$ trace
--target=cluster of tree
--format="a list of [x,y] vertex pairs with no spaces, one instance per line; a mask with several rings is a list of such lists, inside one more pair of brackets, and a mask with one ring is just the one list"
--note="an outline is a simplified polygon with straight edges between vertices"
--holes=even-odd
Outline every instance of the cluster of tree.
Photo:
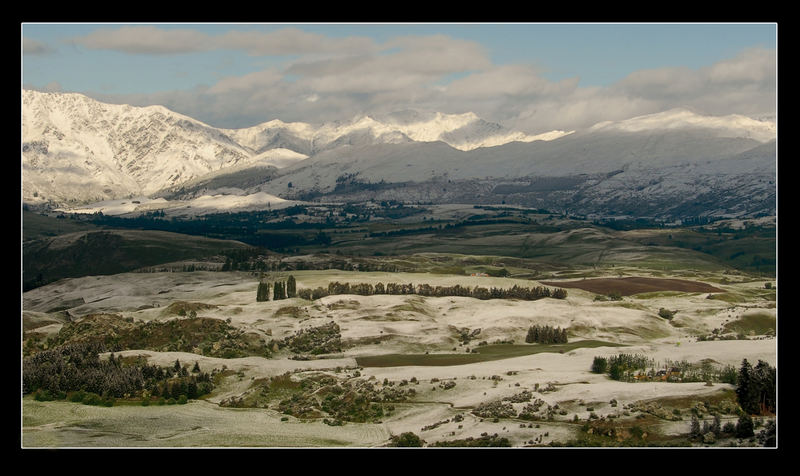
[[754,368],[748,361],[744,359],[738,373],[736,393],[738,403],[744,412],[751,415],[774,414],[776,409],[776,369],[760,359]]
[[296,279],[291,275],[285,281],[275,281],[272,286],[269,283],[261,281],[258,285],[257,292],[257,302],[269,301],[269,296],[271,287],[273,291],[273,300],[281,300],[296,297],[297,295]]
[[367,283],[342,283],[338,282],[329,283],[327,289],[319,288],[314,290],[302,289],[297,292],[298,297],[313,300],[323,296],[344,294],[373,295],[387,294],[392,295],[415,295],[437,297],[448,297],[452,296],[469,297],[485,300],[494,299],[507,299],[536,300],[549,297],[559,299],[565,299],[567,295],[566,290],[558,288],[554,290],[544,287],[527,288],[515,285],[509,289],[477,287],[471,288],[459,285],[449,286],[432,286],[428,284],[420,284],[416,285],[399,283],[378,283],[374,285]]
[[213,390],[213,386],[210,375],[201,371],[197,362],[195,364],[190,374],[185,367],[181,365],[180,361],[176,359],[170,373],[169,368],[163,370],[161,375],[162,379],[158,379],[148,386],[150,395],[167,399],[172,398],[179,401],[182,398],[195,399],[202,395],[209,393]]
[[674,361],[667,359],[665,365],[666,368],[677,369],[680,374],[680,378],[681,382],[717,382],[735,385],[737,378],[737,371],[735,367],[730,365],[726,365],[721,367],[716,366],[711,362],[705,360],[699,363],[691,363],[685,360],[678,361]]
[[631,379],[636,371],[642,371],[655,366],[655,361],[645,356],[637,354],[627,354],[623,353],[607,358],[599,357],[595,357],[592,366],[591,371],[595,373],[606,373],[614,380],[626,381]]
[[720,416],[715,413],[712,423],[704,421],[701,428],[700,423],[696,415],[693,415],[689,434],[689,439],[702,440],[708,442],[713,442],[713,438],[709,440],[709,435],[713,435],[714,438],[726,437],[746,438],[757,437],[759,443],[766,447],[774,447],[776,443],[775,434],[776,428],[775,421],[771,420],[765,425],[765,429],[760,432],[756,436],[754,422],[751,416],[746,413],[742,413],[734,425],[731,421],[722,426]]
[[555,328],[551,326],[543,326],[535,325],[530,327],[526,336],[525,341],[527,343],[557,344],[568,343],[567,329]]
[[201,371],[197,363],[191,373],[176,360],[174,367],[162,367],[147,364],[138,360],[131,363],[124,363],[122,358],[115,358],[113,353],[106,359],[100,359],[99,354],[105,351],[104,346],[97,342],[81,342],[64,345],[40,352],[23,360],[23,394],[33,393],[49,395],[58,398],[67,398],[67,392],[83,392],[107,397],[124,398],[139,395],[146,391],[153,395],[164,395],[166,391],[171,396],[184,395],[190,399],[210,392],[213,388],[210,375]]

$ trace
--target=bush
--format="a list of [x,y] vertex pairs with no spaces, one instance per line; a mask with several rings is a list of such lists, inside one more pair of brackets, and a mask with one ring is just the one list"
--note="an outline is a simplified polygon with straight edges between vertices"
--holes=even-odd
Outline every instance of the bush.
[[767,447],[776,447],[776,425],[775,420],[769,420],[765,426],[765,429],[760,432],[757,436],[757,439],[762,446]]
[[86,393],[81,403],[87,405],[100,406],[103,402],[101,396],[95,393]]
[[660,308],[658,314],[661,317],[665,319],[670,320],[674,317],[676,311],[671,311],[667,309],[663,308]]
[[398,436],[392,437],[391,446],[398,447],[423,447],[424,441],[420,437],[412,432],[405,432]]
[[600,357],[595,357],[593,361],[591,371],[594,373],[602,374],[606,372],[607,367],[608,363],[607,359]]
[[188,401],[187,396],[182,394],[183,395],[180,395],[177,401],[177,404],[181,404],[182,405],[187,403]]
[[733,422],[728,422],[724,424],[722,428],[722,432],[728,434],[734,434],[736,430],[736,426]]
[[83,390],[79,390],[70,394],[67,399],[71,402],[77,403],[81,403],[85,397],[87,395],[86,394]]
[[740,415],[740,417],[736,425],[735,430],[735,436],[738,438],[748,438],[754,436],[754,425],[751,417],[746,414]]

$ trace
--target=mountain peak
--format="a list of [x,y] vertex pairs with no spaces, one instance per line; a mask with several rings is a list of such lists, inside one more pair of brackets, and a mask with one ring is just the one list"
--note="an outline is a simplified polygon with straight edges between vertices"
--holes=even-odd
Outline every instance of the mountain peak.
[[775,122],[767,120],[760,120],[737,114],[718,116],[702,115],[684,107],[680,107],[661,112],[638,116],[620,121],[606,121],[598,123],[588,129],[592,131],[607,130],[614,130],[626,132],[639,132],[655,130],[703,129],[718,137],[735,137],[752,139],[761,142],[767,142],[776,138],[777,131]]

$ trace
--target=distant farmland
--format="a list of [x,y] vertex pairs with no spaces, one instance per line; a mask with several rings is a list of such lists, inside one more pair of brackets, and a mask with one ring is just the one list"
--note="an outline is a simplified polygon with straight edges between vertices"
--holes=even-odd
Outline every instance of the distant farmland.
[[697,292],[720,293],[725,291],[705,283],[678,279],[673,279],[638,277],[626,277],[624,278],[606,278],[588,279],[576,281],[541,281],[544,285],[568,288],[575,288],[603,295],[617,293],[623,296],[628,296],[642,293],[664,291]]

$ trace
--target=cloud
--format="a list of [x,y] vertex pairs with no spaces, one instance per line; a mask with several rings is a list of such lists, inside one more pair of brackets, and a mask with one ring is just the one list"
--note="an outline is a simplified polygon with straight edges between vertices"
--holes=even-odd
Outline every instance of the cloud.
[[232,31],[214,38],[211,42],[215,48],[236,49],[245,51],[249,54],[257,56],[277,55],[332,54],[363,52],[369,52],[375,50],[375,45],[372,39],[363,37],[329,38],[323,35],[306,32],[295,28],[287,28],[272,32],[246,32]]
[[455,97],[475,98],[505,96],[525,96],[564,95],[574,90],[578,83],[578,77],[556,82],[549,81],[539,76],[535,69],[526,65],[504,65],[470,75],[464,78],[456,80],[442,88],[445,94]]
[[166,29],[153,26],[128,26],[115,29],[100,29],[81,37],[72,37],[72,41],[87,48],[119,51],[131,54],[183,54],[224,49],[233,50],[240,50],[254,56],[320,54],[363,52],[375,50],[375,45],[371,39],[359,37],[333,38],[292,28],[286,28],[272,32],[240,31],[230,31],[220,35],[211,35],[192,29]]
[[55,52],[55,49],[39,41],[29,38],[23,37],[23,55],[44,55],[49,54]]
[[777,58],[774,50],[754,49],[745,50],[732,59],[719,62],[704,71],[710,82],[715,84],[736,83],[744,82],[749,83],[760,83],[770,87],[775,83],[777,70]]
[[776,51],[772,49],[755,48],[743,51],[733,58],[720,61],[712,65],[694,70],[687,68],[663,68],[635,72],[609,88],[615,95],[651,101],[664,107],[690,107],[704,114],[735,114],[755,115],[774,111],[777,91],[776,84]]
[[114,50],[132,54],[172,54],[205,51],[211,48],[209,35],[190,29],[173,29],[167,30],[150,26],[131,26],[114,29],[102,29],[94,31],[83,37],[73,37],[71,41],[86,48]]
[[607,87],[581,87],[578,76],[556,81],[545,78],[539,69],[528,64],[493,64],[487,51],[479,43],[441,35],[393,38],[381,44],[359,37],[334,38],[289,28],[268,33],[256,32],[230,32],[213,37],[190,30],[167,30],[133,26],[140,37],[149,32],[150,38],[132,41],[133,30],[120,29],[105,37],[98,31],[82,39],[82,44],[145,52],[184,52],[232,47],[254,55],[292,55],[281,65],[239,76],[224,77],[211,86],[147,95],[117,97],[117,101],[139,105],[160,104],[215,126],[231,128],[245,127],[273,119],[318,123],[335,120],[348,120],[359,114],[383,114],[407,108],[448,113],[474,112],[483,118],[530,133],[580,129],[605,120],[620,120],[683,106],[707,115],[741,114],[754,116],[774,115],[776,99],[776,50],[756,47],[702,68],[669,67],[637,71]]
[[241,91],[250,92],[258,89],[271,87],[283,79],[283,75],[275,71],[269,70],[265,70],[252,73],[242,76],[224,78],[207,90],[207,94],[217,94]]

